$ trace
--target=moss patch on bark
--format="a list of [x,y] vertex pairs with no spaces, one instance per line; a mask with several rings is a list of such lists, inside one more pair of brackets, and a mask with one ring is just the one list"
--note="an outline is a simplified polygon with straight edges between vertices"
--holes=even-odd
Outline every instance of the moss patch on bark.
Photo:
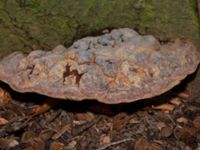
[[54,0],[1,0],[0,5],[0,56],[3,56],[11,52],[18,50],[28,52],[34,49],[44,49],[49,50],[58,44],[63,43],[69,45],[76,39],[99,32],[106,28],[112,28],[127,27],[135,29],[143,34],[152,34],[162,40],[167,40],[179,37],[184,37],[189,39],[200,49],[200,34],[198,12],[197,14],[195,0],[137,0],[128,0],[124,1],[118,0],[111,1],[105,0],[98,1],[94,0],[78,0],[74,1],[66,0],[62,0],[58,1]]

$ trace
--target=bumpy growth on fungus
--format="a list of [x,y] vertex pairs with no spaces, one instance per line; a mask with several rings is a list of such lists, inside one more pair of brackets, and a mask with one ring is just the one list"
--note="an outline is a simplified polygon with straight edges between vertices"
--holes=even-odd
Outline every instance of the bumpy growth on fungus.
[[95,99],[104,103],[114,104],[124,102],[129,102],[152,97],[159,95],[167,91],[176,85],[188,75],[195,71],[199,63],[200,59],[199,54],[191,43],[184,40],[178,39],[173,42],[161,43],[152,36],[148,35],[142,36],[133,30],[125,28],[113,30],[109,33],[95,37],[87,37],[77,41],[73,45],[67,49],[63,48],[57,48],[56,50],[48,51],[36,50],[27,55],[17,52],[9,55],[0,62],[0,80],[1,80],[9,84],[14,90],[21,92],[35,92],[56,98],[78,100],[76,101],[87,99]]

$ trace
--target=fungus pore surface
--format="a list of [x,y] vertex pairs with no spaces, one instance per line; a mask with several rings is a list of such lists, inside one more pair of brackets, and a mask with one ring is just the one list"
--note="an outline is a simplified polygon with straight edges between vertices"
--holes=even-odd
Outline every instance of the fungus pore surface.
[[87,37],[74,42],[72,46],[67,49],[63,47],[59,47],[51,51],[36,50],[27,55],[20,52],[16,52],[11,54],[0,61],[0,80],[7,83],[15,90],[21,92],[34,92],[56,98],[65,99],[69,99],[78,101],[88,99],[95,99],[104,103],[115,104],[125,102],[130,102],[142,99],[149,98],[159,95],[167,91],[176,85],[188,75],[192,73],[197,69],[200,59],[199,53],[191,43],[182,39],[178,39],[174,41],[165,43],[160,43],[157,39],[150,35],[140,35],[133,30],[126,28],[112,30],[110,33],[95,37]]

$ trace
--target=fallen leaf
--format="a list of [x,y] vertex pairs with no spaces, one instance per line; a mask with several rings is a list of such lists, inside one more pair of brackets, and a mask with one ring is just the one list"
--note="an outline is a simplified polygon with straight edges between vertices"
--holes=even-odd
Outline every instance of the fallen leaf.
[[0,138],[0,149],[6,149],[8,144],[8,140],[10,139],[4,138]]
[[0,149],[3,150],[8,150],[12,149],[16,146],[20,144],[19,143],[15,138],[11,136],[12,137],[6,138],[0,138]]
[[37,115],[41,114],[47,111],[53,107],[59,102],[55,100],[46,100],[43,104],[32,109],[32,112],[34,116]]
[[192,142],[195,137],[196,139],[196,133],[197,135],[196,129],[194,127],[182,126],[184,127],[178,126],[174,129],[174,134],[175,138],[184,142],[187,144]]
[[50,148],[50,150],[64,150],[65,146],[63,143],[59,142],[54,141],[56,142],[51,143]]
[[54,131],[49,129],[45,129],[41,131],[39,135],[40,138],[45,141],[51,138],[54,133]]
[[119,130],[127,124],[129,120],[129,118],[126,113],[120,113],[114,117],[113,122],[113,129],[115,130]]
[[4,118],[0,118],[0,125],[4,125],[8,123],[9,121]]
[[15,147],[15,146],[19,145],[19,142],[16,140],[14,139],[11,141],[10,142],[8,145],[8,146],[10,149]]
[[77,144],[77,142],[75,141],[71,141],[65,148],[70,150],[75,149],[75,148]]
[[9,93],[3,89],[1,87],[0,90],[0,106],[3,105],[7,104],[11,101],[11,97]]
[[150,143],[147,149],[148,150],[162,150],[162,147],[159,145],[155,143],[151,143],[151,145]]
[[95,117],[93,113],[89,112],[85,113],[78,113],[74,114],[74,118],[73,123],[77,125],[80,125],[90,121],[94,119]]
[[30,144],[31,147],[35,150],[44,150],[45,148],[45,141],[44,141],[39,138],[35,137],[36,138],[32,138],[28,144]]
[[161,136],[164,137],[168,137],[173,133],[173,129],[169,126],[166,126],[162,128],[161,131]]
[[198,117],[194,119],[193,122],[194,126],[198,129],[200,129],[200,117]]
[[102,145],[109,144],[111,141],[111,139],[109,135],[107,135],[103,134],[102,136],[101,134],[100,141],[100,145]]
[[159,130],[161,131],[162,128],[167,126],[166,125],[164,122],[158,122],[160,123],[156,123],[158,124],[156,125]]
[[186,90],[184,91],[179,93],[176,95],[183,99],[188,99],[190,96],[190,94],[188,90]]
[[175,109],[175,106],[171,104],[161,104],[163,105],[153,106],[151,107],[154,109],[163,110],[167,111],[171,111]]
[[180,117],[179,119],[178,117],[176,121],[179,123],[188,123],[188,119],[183,117]]
[[129,123],[132,124],[137,124],[142,123],[140,121],[133,118],[129,120]]
[[178,106],[182,103],[180,99],[181,98],[172,98],[170,101],[170,103],[175,105]]
[[138,140],[135,142],[135,150],[146,150],[147,149],[149,144],[147,140],[143,138]]
[[23,133],[21,140],[22,143],[28,143],[32,140],[33,140],[34,137],[35,139],[35,133],[32,131],[27,131]]

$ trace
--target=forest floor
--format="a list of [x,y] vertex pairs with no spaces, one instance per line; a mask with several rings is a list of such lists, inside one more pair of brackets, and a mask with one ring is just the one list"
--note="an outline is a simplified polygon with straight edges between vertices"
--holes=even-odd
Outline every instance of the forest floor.
[[6,85],[1,82],[0,87],[0,149],[17,150],[84,150],[126,150],[130,149],[141,150],[160,150],[164,149],[177,150],[200,150],[200,97],[192,98],[189,92],[185,89],[180,91],[176,88],[158,97],[146,100],[143,100],[127,104],[109,105],[103,104],[96,101],[87,101],[77,102],[66,100],[51,99],[37,94],[21,94],[13,91]]

